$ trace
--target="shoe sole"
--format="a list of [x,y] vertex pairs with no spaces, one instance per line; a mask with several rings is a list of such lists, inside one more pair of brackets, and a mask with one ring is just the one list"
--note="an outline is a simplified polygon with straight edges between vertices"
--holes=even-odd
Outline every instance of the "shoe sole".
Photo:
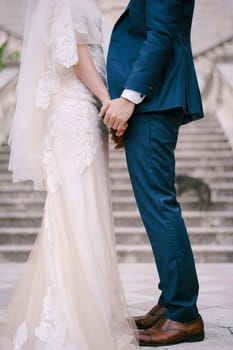
[[136,330],[146,330],[151,328],[154,324],[154,323],[148,327],[136,326]]
[[143,341],[139,341],[139,345],[145,347],[153,347],[164,346],[168,346],[177,344],[185,342],[199,342],[204,340],[205,336],[205,334],[203,333],[195,335],[194,335],[187,338],[178,339],[177,341],[165,343],[160,343],[150,342],[144,343]]

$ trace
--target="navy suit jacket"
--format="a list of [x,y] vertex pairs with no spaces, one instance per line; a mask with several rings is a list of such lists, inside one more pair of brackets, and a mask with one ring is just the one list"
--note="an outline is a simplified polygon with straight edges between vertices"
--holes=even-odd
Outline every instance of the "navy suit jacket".
[[191,28],[194,6],[194,0],[131,0],[127,8],[115,25],[113,30],[109,49],[107,66],[108,76],[108,83],[111,97],[115,98],[119,97],[125,88],[130,89],[145,94],[146,98],[142,103],[136,106],[136,113],[163,111],[170,110],[176,108],[181,108],[185,111],[184,123],[203,117],[203,112],[201,98],[194,66],[190,38]]

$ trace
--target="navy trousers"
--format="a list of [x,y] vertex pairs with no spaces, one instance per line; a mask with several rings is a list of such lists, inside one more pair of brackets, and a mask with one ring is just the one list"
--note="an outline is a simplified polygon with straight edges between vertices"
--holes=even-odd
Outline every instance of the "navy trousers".
[[129,126],[125,135],[125,146],[128,168],[137,204],[152,247],[160,279],[159,286],[161,293],[158,303],[168,308],[166,315],[167,318],[181,322],[191,321],[198,317],[199,313],[196,305],[199,286],[193,256],[187,231],[183,220],[179,203],[177,202],[175,186],[175,160],[174,151],[176,146],[179,129],[183,119],[183,111],[168,111],[170,112],[136,114],[130,119]]

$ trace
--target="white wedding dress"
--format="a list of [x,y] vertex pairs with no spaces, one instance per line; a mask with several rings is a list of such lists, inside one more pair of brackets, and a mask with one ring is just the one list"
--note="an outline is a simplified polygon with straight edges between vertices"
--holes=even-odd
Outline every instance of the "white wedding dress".
[[[128,313],[119,277],[114,242],[108,172],[108,134],[98,113],[98,103],[94,96],[77,77],[72,67],[76,48],[70,46],[71,25],[68,13],[63,9],[62,15],[64,27],[59,26],[57,21],[50,37],[51,43],[55,45],[52,58],[59,63],[54,74],[54,68],[48,71],[40,80],[36,103],[38,108],[46,111],[47,125],[43,148],[43,160],[44,178],[46,182],[47,195],[42,226],[25,272],[17,287],[1,336],[1,350],[132,350],[137,348],[135,337],[132,329],[128,322]],[[105,80],[105,65],[101,45],[89,43],[89,48],[97,68]],[[62,51],[56,44],[58,39],[65,44]],[[100,25],[95,26],[100,31]]]

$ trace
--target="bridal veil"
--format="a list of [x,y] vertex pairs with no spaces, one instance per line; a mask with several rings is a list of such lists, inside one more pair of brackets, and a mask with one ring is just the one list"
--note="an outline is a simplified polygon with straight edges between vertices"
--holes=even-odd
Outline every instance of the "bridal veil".
[[17,104],[10,133],[9,142],[11,149],[9,168],[13,173],[13,182],[33,180],[35,190],[44,190],[44,183],[42,165],[42,154],[44,138],[47,127],[47,109],[49,105],[51,95],[56,93],[56,87],[57,71],[61,65],[67,68],[78,63],[78,55],[77,44],[80,43],[93,45],[101,43],[102,38],[96,28],[102,24],[99,23],[100,15],[99,10],[94,0],[82,1],[84,0],[29,0],[26,20],[20,72],[17,88]]

